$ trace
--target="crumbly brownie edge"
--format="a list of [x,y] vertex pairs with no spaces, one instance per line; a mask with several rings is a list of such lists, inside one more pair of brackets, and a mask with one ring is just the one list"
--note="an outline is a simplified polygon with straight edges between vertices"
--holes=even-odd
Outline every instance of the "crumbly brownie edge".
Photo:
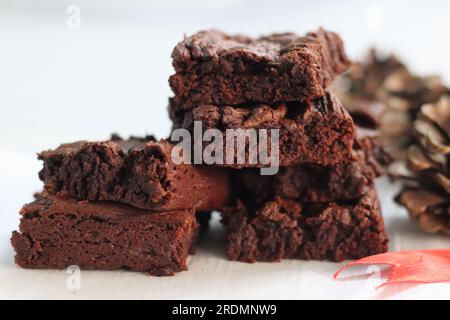
[[238,201],[234,207],[230,207],[222,209],[222,221],[226,234],[226,252],[230,260],[236,260],[246,262],[264,261],[271,262],[287,259],[325,260],[338,261],[349,259],[355,259],[387,251],[387,239],[376,193],[372,190],[358,201],[353,203],[341,204],[334,203],[309,205],[290,200],[277,198],[256,209],[247,207],[242,201]]
[[[175,165],[171,159],[172,145],[164,141],[159,142],[147,141],[125,153],[121,145],[128,141],[107,141],[105,142],[80,142],[64,145],[53,151],[47,151],[39,154],[39,159],[43,160],[44,164],[39,176],[44,183],[47,192],[61,196],[66,196],[95,201],[114,201],[134,206],[143,209],[156,210],[168,210],[192,207],[205,211],[212,210],[224,205],[228,199],[228,174],[225,170],[218,168],[207,168],[185,164]],[[188,184],[192,188],[185,188]]]

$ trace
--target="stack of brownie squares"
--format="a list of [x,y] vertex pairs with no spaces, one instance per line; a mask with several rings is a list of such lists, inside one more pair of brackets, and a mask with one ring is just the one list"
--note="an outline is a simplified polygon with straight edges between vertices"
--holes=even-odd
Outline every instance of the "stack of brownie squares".
[[12,243],[16,251],[16,263],[25,268],[47,268],[62,269],[72,265],[85,269],[111,270],[122,269],[147,272],[156,276],[170,275],[187,269],[187,256],[193,251],[199,228],[195,214],[207,215],[210,210],[226,205],[229,195],[229,176],[225,169],[173,163],[171,156],[172,145],[165,140],[157,141],[152,137],[123,139],[114,134],[109,141],[91,142],[83,141],[62,145],[54,150],[42,152],[37,156],[45,163],[39,175],[44,184],[44,191],[36,195],[35,201],[24,206],[21,211],[20,230],[13,232]]
[[[260,175],[266,164],[253,163],[247,155],[241,163],[194,164],[174,161],[172,153],[177,144],[169,139],[157,141],[153,136],[125,140],[114,134],[108,141],[82,141],[66,144],[37,155],[44,165],[39,175],[44,184],[44,190],[35,196],[35,201],[22,207],[19,231],[13,231],[12,243],[16,253],[16,263],[25,268],[49,268],[62,269],[74,264],[84,269],[144,271],[156,276],[169,275],[187,269],[187,257],[193,251],[201,223],[207,222],[211,211],[219,210],[226,235],[225,246],[229,259],[250,262],[298,258],[337,261],[357,258],[387,251],[387,239],[373,180],[383,173],[383,167],[389,160],[378,139],[377,128],[380,110],[367,106],[349,106],[347,111],[327,88],[333,79],[350,65],[338,34],[319,29],[302,37],[289,33],[272,35],[255,39],[243,36],[230,36],[215,30],[200,32],[184,39],[175,48],[172,55],[175,72],[169,80],[174,95],[169,101],[169,113],[174,129],[182,129],[195,135],[195,123],[199,121],[203,130],[215,129],[226,137],[230,129],[278,130],[278,148],[266,147],[268,152],[277,151],[277,173],[273,175]],[[231,155],[231,159],[239,158],[237,153]],[[224,159],[229,149],[222,150]]]
[[[232,168],[233,203],[221,209],[222,221],[226,235],[226,251],[229,259],[247,262],[262,261],[276,261],[295,258],[339,261],[362,257],[387,251],[387,240],[377,194],[374,188],[374,179],[383,173],[383,168],[390,160],[378,141],[376,129],[381,110],[370,106],[349,106],[350,114],[327,88],[333,79],[348,68],[350,63],[345,53],[343,42],[337,34],[321,28],[302,37],[289,33],[272,35],[255,39],[243,36],[231,36],[216,30],[200,32],[181,41],[175,48],[172,55],[175,73],[169,80],[175,95],[170,101],[169,112],[175,129],[182,128],[192,131],[196,121],[201,122],[204,129],[219,129],[227,139],[228,129],[279,129],[279,172],[274,175],[261,175],[261,164],[250,161],[249,143],[247,139],[245,163],[223,164]],[[224,154],[231,151],[223,149]]]

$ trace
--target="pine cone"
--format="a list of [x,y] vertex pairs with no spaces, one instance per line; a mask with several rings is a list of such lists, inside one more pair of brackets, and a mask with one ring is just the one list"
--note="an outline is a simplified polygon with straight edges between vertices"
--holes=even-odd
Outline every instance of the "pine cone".
[[438,76],[420,77],[412,74],[405,65],[393,54],[383,58],[372,48],[365,62],[354,64],[349,71],[336,81],[335,90],[345,106],[351,107],[355,104],[361,104],[361,100],[377,100],[385,104],[387,109],[380,121],[381,134],[389,152],[397,159],[403,159],[406,155],[406,150],[413,140],[413,135],[411,129],[412,122],[416,119],[417,112],[423,104],[435,102],[443,95],[450,92],[448,88],[443,85],[441,80]]
[[438,102],[426,104],[419,108],[416,119],[412,126],[413,137],[415,142],[408,148],[406,166],[402,167],[398,165],[391,168],[391,174],[404,182],[404,188],[396,197],[396,201],[407,208],[412,218],[417,220],[422,229],[428,232],[442,232],[450,236],[450,96],[442,96]]

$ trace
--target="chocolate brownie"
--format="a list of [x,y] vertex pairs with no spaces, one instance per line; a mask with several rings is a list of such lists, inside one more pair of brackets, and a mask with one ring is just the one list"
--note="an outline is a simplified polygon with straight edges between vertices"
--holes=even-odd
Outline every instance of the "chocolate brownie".
[[254,39],[243,36],[231,36],[216,30],[202,31],[184,39],[174,49],[172,55],[175,74],[171,76],[169,82],[174,93],[176,106],[182,109],[189,109],[204,104],[225,105],[239,105],[250,101],[268,104],[275,104],[288,101],[303,101],[320,97],[325,95],[325,89],[334,77],[346,70],[349,65],[349,61],[345,53],[343,43],[339,36],[335,33],[320,29],[315,32],[311,32],[302,37],[291,33],[275,34]]
[[266,261],[270,262],[285,259],[304,259],[340,261],[348,259],[355,259],[387,251],[387,239],[378,201],[375,190],[370,190],[363,198],[353,201],[307,204],[277,197],[261,206],[253,207],[242,201],[238,200],[235,205],[222,209],[222,221],[226,234],[226,252],[230,260],[237,260],[245,262]]
[[157,142],[151,137],[143,138],[132,138],[125,141],[114,135],[111,140],[100,142],[88,142],[84,141],[61,145],[56,150],[41,152],[38,157],[44,162],[44,166],[39,175],[45,184],[45,189],[50,193],[60,196],[69,196],[84,200],[114,201],[140,208],[150,210],[166,210],[190,208],[194,208],[200,211],[209,211],[225,205],[229,194],[228,172],[219,168],[174,163],[171,157],[172,145],[164,140]]
[[23,207],[21,211],[20,231],[14,231],[11,240],[16,253],[15,261],[20,267],[38,269],[46,268],[62,269],[74,264],[83,269],[116,270],[123,269],[147,272],[156,276],[170,275],[187,269],[186,260],[196,238],[198,227],[193,209],[158,212],[148,211],[114,203],[81,201],[71,198],[58,197],[44,193],[35,201]]
[[[353,119],[332,94],[328,93],[324,97],[304,103],[295,102],[285,103],[275,106],[264,105],[235,107],[227,106],[222,107],[210,105],[200,106],[188,111],[180,111],[169,104],[169,113],[173,123],[173,129],[184,128],[194,133],[194,121],[200,121],[204,131],[208,129],[221,129],[225,142],[228,137],[227,129],[242,129],[246,130],[253,129],[258,133],[260,129],[268,129],[267,145],[262,144],[270,153],[271,139],[271,129],[279,129],[279,166],[288,166],[305,163],[312,163],[324,165],[333,165],[347,161],[351,154],[355,131]],[[250,167],[261,167],[265,166],[259,161],[253,164],[249,161],[248,140],[246,146],[245,162],[238,165],[237,156],[238,151],[235,147],[234,164],[225,164],[235,168]],[[224,145],[223,158],[227,160],[227,153]]]
[[390,159],[380,144],[377,131],[367,129],[357,128],[357,136],[353,148],[353,152],[349,161],[335,166],[323,166],[312,164],[306,164],[288,167],[282,167],[276,175],[269,176],[260,174],[259,170],[253,169],[233,170],[232,175],[232,184],[238,197],[262,203],[271,199],[276,196],[307,202],[325,202],[356,199],[364,195],[371,189],[374,179],[384,173],[384,167],[388,164]]

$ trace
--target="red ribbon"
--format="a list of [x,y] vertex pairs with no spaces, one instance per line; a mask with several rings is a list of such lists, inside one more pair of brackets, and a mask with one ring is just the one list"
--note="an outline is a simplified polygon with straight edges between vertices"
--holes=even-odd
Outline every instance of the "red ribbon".
[[387,281],[381,284],[380,287],[391,284],[406,283],[437,283],[450,281],[450,250],[417,250],[415,251],[410,251],[390,252],[366,257],[348,264],[336,272],[333,276],[334,279],[337,279],[341,272],[353,266],[364,265],[386,265],[390,268],[387,271]]

